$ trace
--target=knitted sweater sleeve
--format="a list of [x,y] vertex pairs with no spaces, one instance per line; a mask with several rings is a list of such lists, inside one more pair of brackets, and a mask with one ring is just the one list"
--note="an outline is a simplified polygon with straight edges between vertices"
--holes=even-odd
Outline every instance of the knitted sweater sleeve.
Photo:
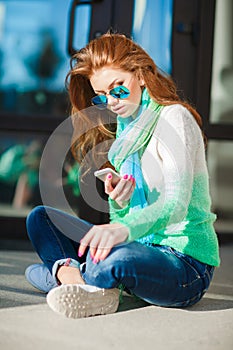
[[111,222],[118,222],[128,227],[130,233],[127,241],[133,241],[153,233],[154,234],[161,230],[165,230],[168,225],[172,225],[174,229],[185,219],[192,193],[192,188],[194,173],[194,169],[196,154],[197,150],[201,143],[202,137],[201,132],[194,118],[187,109],[180,105],[167,107],[160,119],[154,133],[157,141],[157,149],[154,150],[161,159],[163,179],[162,184],[159,190],[159,198],[153,203],[144,208],[137,211],[130,211],[128,207],[125,210],[116,212],[110,204],[110,214]]

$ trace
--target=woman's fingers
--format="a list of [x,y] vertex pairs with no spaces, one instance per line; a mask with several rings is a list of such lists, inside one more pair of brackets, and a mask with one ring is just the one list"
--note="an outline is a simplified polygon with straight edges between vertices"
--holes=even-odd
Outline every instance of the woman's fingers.
[[78,256],[81,257],[85,252],[87,247],[89,246],[89,249],[91,257],[94,261],[96,255],[99,261],[99,256],[102,255],[103,250],[110,251],[113,245],[111,241],[111,235],[108,231],[104,230],[104,225],[100,225],[98,226],[93,226],[84,237],[80,242],[80,244],[78,252]]
[[92,240],[93,236],[93,228],[95,227],[94,225],[80,241],[80,245],[78,251],[78,255],[79,257],[83,256],[87,248],[90,244]]
[[130,181],[128,181],[125,186],[123,190],[119,196],[117,197],[117,201],[128,201],[130,199],[135,188],[135,180],[134,182]]
[[[124,208],[128,203],[134,191],[135,187],[135,181],[132,176],[131,178],[124,179],[125,183],[123,189],[122,187],[120,188],[120,184],[119,183],[119,187],[117,185],[117,187],[110,195],[111,198],[122,208]],[[118,188],[119,188],[121,189],[118,192]]]
[[100,260],[104,260],[110,252],[114,244],[112,243],[114,242],[110,242],[108,235],[103,235],[101,238],[101,240],[95,253],[92,257],[93,258],[93,262],[96,263],[100,261]]
[[125,175],[119,182],[112,192],[109,195],[112,200],[116,200],[116,198],[120,196],[124,191],[128,183],[129,186],[130,182],[128,179],[128,175]]
[[113,178],[111,173],[108,173],[105,180],[105,193],[109,195],[111,193],[121,180],[118,178],[113,179]]
[[108,174],[107,175],[105,181],[105,193],[109,195],[114,189],[112,185],[112,174],[110,173]]
[[125,226],[115,223],[117,224],[112,224],[96,225],[91,228],[81,241],[78,253],[78,256],[81,257],[84,253],[88,245],[90,248],[90,252],[93,262],[97,263],[98,261],[103,260],[107,257],[111,250],[113,246],[126,240],[129,234],[128,230]]
[[107,249],[98,249],[98,255],[96,252],[96,254],[93,261],[94,263],[98,263],[98,262],[103,260],[108,256],[111,251],[112,248],[107,248],[109,249],[105,248]]
[[124,175],[118,183],[113,185],[112,182],[112,175],[113,174],[109,173],[106,178],[105,183],[105,193],[109,195],[111,199],[116,201],[120,205],[121,200],[123,202],[121,203],[128,201],[130,198],[134,190],[135,186],[135,180],[132,175]]

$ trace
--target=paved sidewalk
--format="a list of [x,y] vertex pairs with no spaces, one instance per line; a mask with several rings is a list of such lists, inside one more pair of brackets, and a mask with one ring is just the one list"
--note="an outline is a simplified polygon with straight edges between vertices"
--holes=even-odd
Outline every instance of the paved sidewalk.
[[39,261],[34,252],[30,251],[12,251],[4,250],[0,251],[0,348],[6,350],[48,349],[109,350],[143,349],[148,350],[181,349],[198,350],[233,350],[233,344],[233,244],[226,244],[221,246],[221,255],[222,263],[220,268],[216,270],[212,284],[208,292],[201,302],[189,309],[171,309],[152,306],[128,296],[124,296],[124,302],[120,306],[118,312],[112,315],[98,316],[82,319],[68,319],[55,313],[47,306],[44,294],[38,292],[25,281],[24,274],[25,268],[30,264]]

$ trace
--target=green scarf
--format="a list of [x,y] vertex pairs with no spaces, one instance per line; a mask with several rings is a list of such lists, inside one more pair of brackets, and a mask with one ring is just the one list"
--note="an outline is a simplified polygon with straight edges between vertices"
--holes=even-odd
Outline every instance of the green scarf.
[[139,112],[136,118],[134,120],[132,117],[124,118],[120,116],[117,117],[117,130],[116,139],[109,151],[108,156],[110,161],[114,166],[117,171],[120,171],[122,164],[126,161],[128,157],[139,151],[140,159],[146,146],[150,140],[153,134],[155,128],[157,124],[163,106],[158,104],[150,97],[146,88],[144,88],[142,95],[141,104]]
[[[130,201],[130,212],[138,210],[147,206],[148,205],[146,197],[144,180],[141,167],[141,157],[152,136],[160,115],[160,113],[163,107],[154,101],[149,95],[146,89],[143,90],[141,104],[139,112],[135,120],[131,117],[125,118],[118,116],[117,119],[117,136],[109,151],[109,159],[116,169],[116,170],[122,174],[128,174],[133,176],[136,181],[136,186]],[[143,244],[151,243],[151,239],[150,235],[137,240]]]

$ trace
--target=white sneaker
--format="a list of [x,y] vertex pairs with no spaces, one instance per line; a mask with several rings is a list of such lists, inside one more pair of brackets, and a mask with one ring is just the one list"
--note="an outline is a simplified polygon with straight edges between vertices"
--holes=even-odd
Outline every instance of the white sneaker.
[[116,289],[102,289],[94,286],[82,284],[69,284],[65,285],[62,285],[53,289],[48,293],[47,298],[47,302],[51,309],[56,312],[64,315],[70,318],[79,318],[93,316],[95,315],[108,314],[116,312],[119,304],[119,290],[115,288]]

